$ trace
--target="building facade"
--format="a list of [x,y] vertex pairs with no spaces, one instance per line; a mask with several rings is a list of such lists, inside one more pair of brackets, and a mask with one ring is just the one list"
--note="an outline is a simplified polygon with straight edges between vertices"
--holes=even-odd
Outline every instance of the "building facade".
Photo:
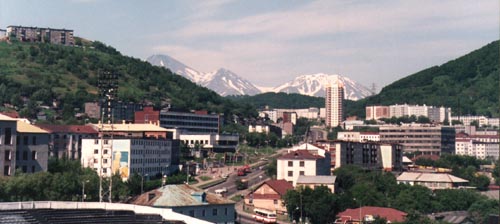
[[245,196],[245,205],[249,206],[253,206],[255,208],[264,209],[275,212],[278,214],[284,214],[287,212],[286,207],[284,204],[283,197],[288,190],[293,190],[293,185],[285,180],[269,180],[254,188],[256,189],[252,191]]
[[468,135],[464,133],[459,133],[461,134],[457,134],[455,145],[455,154],[460,155],[464,155],[471,156],[475,157],[479,159],[495,159],[495,160],[499,159],[499,151],[500,147],[498,135]]
[[135,111],[134,122],[134,123],[138,124],[143,123],[158,123],[160,119],[160,111],[157,111],[152,108],[154,107],[143,107],[145,108],[141,111]]
[[346,165],[356,165],[365,169],[374,170],[399,171],[403,168],[402,160],[403,154],[403,147],[398,144],[394,144],[371,142],[336,141],[334,141],[330,147],[330,149],[335,151],[335,169],[339,168]]
[[[397,105],[389,105],[389,117],[417,116],[415,117],[423,116],[427,117],[433,122],[443,122],[446,120],[451,121],[451,109],[444,107],[439,107],[423,105],[411,105],[405,104],[401,105],[395,104]],[[368,117],[368,112],[367,115]]]
[[239,134],[217,134],[213,133],[209,134],[199,134],[181,133],[178,138],[185,145],[191,148],[197,148],[219,153],[230,152],[235,152],[239,142]]
[[302,150],[291,151],[277,159],[277,180],[283,179],[293,184],[293,186],[296,186],[296,182],[299,177],[304,175],[309,176],[330,175],[330,162],[331,160],[329,152],[324,152],[323,156],[319,153],[314,153],[309,150],[302,149]]
[[16,149],[16,169],[21,169],[23,173],[32,173],[44,171],[47,171],[48,166],[49,144],[49,136],[48,132],[33,125],[29,124],[24,121],[18,120],[17,123],[17,135],[16,140],[17,144]]
[[390,118],[389,107],[390,106],[366,106],[366,120],[377,120],[383,118]]
[[328,127],[336,127],[342,124],[343,118],[343,109],[344,91],[344,87],[341,82],[337,80],[338,82],[327,85],[325,90],[326,94],[325,99],[326,114],[326,118],[325,122]]
[[424,186],[432,190],[443,189],[455,189],[464,186],[468,185],[469,181],[446,173],[430,173],[408,172],[404,172],[399,176],[397,178],[397,183],[400,184],[419,185]]
[[23,42],[37,42],[57,44],[65,45],[69,46],[73,46],[74,44],[73,30],[62,29],[44,28],[34,27],[12,26],[8,26],[6,32],[8,39],[13,40],[17,40]]
[[379,130],[380,136],[380,141],[387,142],[398,143],[402,145],[405,152],[416,152],[429,155],[439,155],[442,153],[451,153],[455,152],[455,131],[452,127],[428,125],[411,124],[413,125],[389,126],[380,126]]
[[192,113],[181,112],[177,112],[165,110],[160,110],[160,126],[166,128],[171,129],[175,128],[183,132],[196,133],[219,133],[219,129],[222,124],[221,122],[220,115],[216,114],[209,114],[205,111],[198,112]]
[[80,160],[82,153],[82,139],[87,138],[96,138],[98,134],[97,130],[93,127],[89,125],[36,125],[49,133],[49,156],[57,158],[65,158],[73,160]]
[[4,115],[0,114],[0,176],[10,176],[15,174],[16,160],[16,147],[17,131],[16,133],[17,125],[17,120]]

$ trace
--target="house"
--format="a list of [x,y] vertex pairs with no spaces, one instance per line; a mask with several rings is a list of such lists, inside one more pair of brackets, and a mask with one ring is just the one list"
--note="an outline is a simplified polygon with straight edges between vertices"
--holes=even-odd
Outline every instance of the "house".
[[330,175],[330,154],[328,151],[322,150],[317,151],[313,150],[303,149],[292,151],[282,156],[277,159],[277,179],[279,180],[283,179],[292,183],[296,187],[296,182],[299,176],[304,175],[309,176],[326,175]]
[[408,172],[404,172],[399,176],[397,178],[397,183],[400,184],[421,185],[426,187],[432,190],[441,189],[454,189],[462,187],[467,186],[469,181],[446,173],[430,173]]
[[353,209],[348,209],[338,214],[335,223],[342,224],[357,224],[369,222],[374,221],[376,217],[387,219],[387,223],[399,223],[405,221],[407,213],[392,208],[368,206],[364,206],[359,208]]
[[56,44],[64,45],[69,46],[73,46],[74,44],[73,30],[61,29],[45,28],[35,27],[13,26],[8,26],[6,31],[6,35],[9,40],[13,40],[13,39],[17,40],[21,42],[38,42]]
[[335,193],[335,188],[336,176],[300,176],[297,180],[295,188],[296,187],[301,187],[299,186],[308,187],[312,189],[319,186],[324,186],[328,188],[333,193]]
[[48,163],[49,147],[48,143],[49,141],[49,136],[48,132],[36,126],[30,124],[23,120],[18,119],[16,131],[17,131],[16,160],[16,169],[21,169],[25,173],[33,173],[43,171],[47,171],[48,167]]
[[216,195],[217,194],[210,193],[189,185],[182,184],[180,185],[167,185],[145,193],[140,195],[128,202],[135,205],[150,206],[156,208],[165,208],[172,209],[174,212],[186,215],[199,219],[214,223],[235,223],[235,202],[223,198]]
[[277,214],[283,214],[287,212],[286,208],[282,199],[288,190],[293,190],[294,188],[292,184],[285,180],[269,180],[256,187],[256,189],[252,191],[245,196],[245,205],[268,210],[272,211],[276,211]]

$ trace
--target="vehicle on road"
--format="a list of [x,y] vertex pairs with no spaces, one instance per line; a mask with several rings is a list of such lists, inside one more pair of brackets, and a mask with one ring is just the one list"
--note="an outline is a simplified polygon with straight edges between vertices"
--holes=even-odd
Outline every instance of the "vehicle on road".
[[215,194],[220,196],[224,196],[224,194],[228,192],[227,188],[223,187],[225,188],[222,188],[215,190]]
[[240,176],[245,176],[246,174],[245,170],[243,169],[245,168],[239,168],[237,171],[237,175]]
[[256,221],[264,223],[276,223],[276,213],[273,211],[271,211],[263,209],[256,208],[255,210],[254,208],[254,213],[252,216]]
[[237,190],[242,190],[248,188],[248,179],[242,178],[243,179],[239,179],[235,181],[236,186]]

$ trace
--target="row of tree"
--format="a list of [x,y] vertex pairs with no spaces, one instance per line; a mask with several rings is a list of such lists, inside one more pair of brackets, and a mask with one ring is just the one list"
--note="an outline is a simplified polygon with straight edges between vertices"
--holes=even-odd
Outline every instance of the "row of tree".
[[[0,201],[40,201],[45,200],[68,201],[77,201],[82,200],[83,188],[85,188],[86,201],[99,201],[99,178],[96,172],[89,168],[82,168],[79,161],[74,161],[63,159],[51,159],[49,162],[49,168],[48,172],[40,172],[32,174],[23,173],[19,170],[15,176],[0,178]],[[114,175],[112,182],[113,185],[112,198],[114,202],[125,201],[130,198],[141,193],[141,191],[149,191],[162,185],[160,177],[154,177],[142,178],[139,174],[134,174],[124,183],[119,175]],[[166,184],[179,184],[186,180],[186,174],[181,173],[167,177]],[[109,186],[109,180],[103,179],[103,186]],[[155,180],[148,180],[151,178]]]
[[337,193],[333,194],[325,187],[320,187],[313,190],[308,188],[288,191],[284,198],[287,210],[293,220],[298,220],[301,216],[308,219],[313,223],[328,223],[335,219],[338,213],[347,209],[363,206],[372,206],[389,207],[408,212],[406,223],[431,223],[428,219],[421,215],[437,212],[463,210],[467,210],[475,223],[484,223],[489,214],[498,214],[499,204],[498,200],[489,199],[473,190],[438,190],[434,191],[422,186],[414,186],[403,184],[398,184],[394,175],[390,173],[363,170],[356,166],[346,166],[338,169],[333,173],[337,178]]

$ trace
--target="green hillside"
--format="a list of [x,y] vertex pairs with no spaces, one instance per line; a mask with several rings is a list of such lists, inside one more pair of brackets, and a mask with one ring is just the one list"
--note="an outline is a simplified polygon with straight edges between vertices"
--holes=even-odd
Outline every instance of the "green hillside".
[[314,107],[324,107],[325,103],[325,98],[308,96],[294,93],[289,94],[285,93],[280,93],[269,92],[265,93],[259,94],[252,96],[228,96],[227,98],[240,102],[249,103],[258,108],[263,108],[266,106],[273,108],[285,108],[296,109]]
[[227,115],[235,114],[244,117],[255,113],[255,110],[248,105],[237,105],[239,104],[219,96],[215,92],[199,86],[180,76],[174,74],[169,70],[151,65],[138,59],[121,55],[116,49],[99,42],[82,41],[79,37],[76,42],[84,46],[71,47],[39,43],[14,43],[0,42],[0,103],[6,103],[16,106],[20,112],[33,118],[37,111],[37,104],[51,105],[54,99],[58,100],[61,104],[56,112],[63,116],[64,120],[71,119],[75,113],[82,112],[84,102],[97,100],[97,75],[99,71],[109,71],[119,75],[119,85],[118,94],[119,100],[136,102],[151,101],[158,107],[163,103],[170,103],[173,108],[185,110],[194,109],[203,109]]
[[466,55],[446,63],[440,66],[435,66],[416,73],[395,82],[383,88],[380,93],[374,96],[358,102],[360,105],[369,105],[380,104],[387,105],[399,103],[422,104],[451,107],[454,115],[460,113],[463,115],[469,114],[474,115],[499,116],[499,91],[500,87],[499,82],[499,41],[495,41],[485,46]]

